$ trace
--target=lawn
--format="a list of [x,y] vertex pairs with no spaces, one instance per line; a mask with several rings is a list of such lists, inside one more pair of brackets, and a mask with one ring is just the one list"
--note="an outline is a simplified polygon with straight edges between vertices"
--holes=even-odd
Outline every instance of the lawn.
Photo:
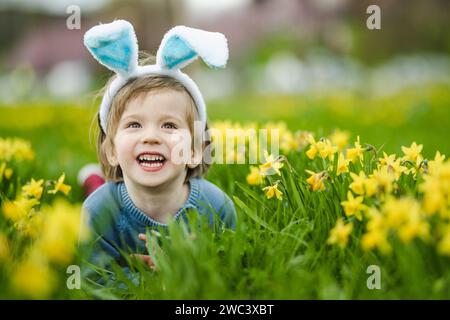
[[[450,298],[450,169],[448,161],[440,161],[439,153],[449,155],[450,91],[448,86],[434,86],[407,90],[388,97],[368,97],[346,92],[338,92],[323,96],[235,96],[209,103],[208,112],[213,125],[224,126],[224,120],[241,127],[280,128],[283,157],[267,161],[264,168],[246,165],[213,165],[206,177],[232,197],[239,215],[236,231],[224,230],[216,232],[207,227],[187,229],[177,224],[170,225],[169,238],[150,233],[155,249],[151,252],[157,264],[158,272],[147,270],[140,264],[131,267],[141,271],[140,285],[136,286],[117,269],[117,284],[101,288],[85,282],[82,290],[67,290],[65,283],[67,261],[57,256],[58,233],[50,239],[43,233],[60,211],[69,213],[60,219],[72,230],[72,213],[79,209],[84,196],[76,181],[77,172],[86,163],[96,161],[94,139],[89,133],[96,106],[90,101],[84,106],[47,102],[0,107],[0,137],[18,137],[30,142],[35,155],[31,160],[4,159],[0,149],[0,157],[12,171],[12,176],[0,179],[2,206],[0,221],[0,267],[1,297],[88,298],[253,299],[363,299]],[[45,193],[41,203],[50,203],[50,207],[29,203],[26,212],[14,215],[10,205],[31,178],[49,180],[45,190],[56,190],[56,196]],[[66,197],[55,182],[65,172],[64,183],[73,187]],[[42,230],[27,227],[42,212]],[[47,260],[36,262],[32,252],[40,252]],[[264,169],[280,169],[279,174],[264,175]],[[349,134],[341,146],[336,133]],[[40,278],[26,276],[27,272],[36,271]],[[31,282],[40,290],[28,291]],[[381,279],[370,278],[379,271]],[[120,285],[120,281],[129,287],[126,291]],[[196,226],[194,214],[191,223]],[[28,193],[28,201],[34,197]]]

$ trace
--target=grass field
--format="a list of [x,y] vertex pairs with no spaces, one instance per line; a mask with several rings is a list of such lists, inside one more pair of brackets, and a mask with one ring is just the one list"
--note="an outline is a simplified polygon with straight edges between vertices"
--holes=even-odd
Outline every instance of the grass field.
[[[0,219],[0,273],[1,297],[87,298],[256,299],[359,299],[450,298],[450,161],[440,161],[439,153],[449,155],[450,91],[447,85],[406,90],[390,97],[375,98],[340,92],[325,97],[303,96],[253,96],[233,97],[209,103],[209,117],[219,125],[224,119],[245,127],[279,127],[286,145],[282,151],[283,158],[266,161],[266,167],[250,169],[248,165],[214,165],[206,176],[233,198],[238,214],[237,230],[215,233],[206,227],[189,234],[182,225],[171,225],[169,240],[162,236],[152,253],[159,272],[141,271],[141,286],[135,286],[119,272],[117,277],[129,286],[128,291],[116,286],[100,288],[87,284],[84,290],[67,290],[65,266],[77,255],[60,257],[61,238],[52,226],[57,220],[67,227],[69,236],[76,231],[73,221],[83,197],[80,187],[76,183],[76,174],[84,164],[96,161],[93,139],[89,140],[89,129],[96,106],[91,107],[46,103],[0,107],[0,137],[18,137],[30,142],[36,156],[29,159],[5,158],[6,151],[0,147],[0,163],[4,162],[13,174],[0,180],[3,215]],[[45,180],[42,204],[49,203],[51,207],[30,203],[17,215],[4,204],[12,202],[31,178]],[[367,282],[371,274],[367,268],[372,265],[378,266],[381,274],[380,289],[368,289]],[[73,186],[66,197],[56,181],[65,172],[64,184]],[[261,177],[264,170],[281,167],[280,173]],[[314,140],[294,134],[297,130],[312,132]],[[332,132],[349,132],[344,142]],[[28,227],[41,214],[40,228]],[[47,190],[56,190],[56,195],[48,194]],[[359,136],[361,149],[355,142]],[[27,202],[34,198],[28,193]]]

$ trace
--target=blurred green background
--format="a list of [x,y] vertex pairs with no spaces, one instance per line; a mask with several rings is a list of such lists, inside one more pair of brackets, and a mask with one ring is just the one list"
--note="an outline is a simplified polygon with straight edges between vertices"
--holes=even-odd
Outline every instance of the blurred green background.
[[[286,121],[291,130],[309,130],[324,136],[337,128],[350,131],[353,139],[359,134],[362,142],[384,147],[389,152],[400,153],[400,147],[415,141],[424,145],[424,156],[433,157],[436,150],[449,154],[450,148],[447,134],[450,123],[450,68],[449,1],[397,1],[293,0],[261,0],[205,1],[201,0],[139,1],[53,1],[1,0],[0,7],[0,137],[18,136],[30,140],[36,152],[36,173],[45,178],[56,178],[65,171],[68,183],[74,187],[71,197],[73,201],[83,201],[83,195],[76,182],[77,171],[85,164],[96,161],[95,140],[91,125],[99,104],[94,95],[104,84],[110,74],[94,61],[82,44],[82,37],[85,31],[96,24],[122,18],[131,21],[136,28],[140,49],[155,54],[163,34],[172,26],[181,24],[224,33],[229,41],[230,59],[226,70],[211,71],[202,63],[195,63],[186,70],[199,85],[208,103],[210,120],[230,120],[244,123],[248,121]],[[368,30],[366,9],[371,4],[377,4],[381,11],[381,30]]]

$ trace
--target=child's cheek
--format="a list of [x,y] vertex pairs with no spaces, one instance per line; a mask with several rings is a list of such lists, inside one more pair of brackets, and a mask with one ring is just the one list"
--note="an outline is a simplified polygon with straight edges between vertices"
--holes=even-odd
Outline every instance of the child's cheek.
[[170,138],[171,162],[177,165],[184,165],[190,161],[191,139],[190,134],[188,130],[184,131],[179,131],[172,134]]

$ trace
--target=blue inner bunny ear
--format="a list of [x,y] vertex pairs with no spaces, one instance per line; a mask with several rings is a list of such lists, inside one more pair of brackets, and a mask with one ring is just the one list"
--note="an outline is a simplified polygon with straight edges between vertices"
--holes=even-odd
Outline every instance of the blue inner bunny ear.
[[133,50],[133,43],[131,39],[132,35],[130,34],[130,30],[123,30],[119,36],[119,37],[113,40],[97,40],[96,46],[90,47],[91,51],[99,61],[109,68],[113,70],[120,70],[126,73],[130,71],[129,69],[132,58]]
[[163,49],[162,55],[164,62],[168,69],[174,68],[187,61],[197,57],[197,53],[189,46],[187,42],[180,37],[176,35],[171,37],[167,40],[166,44]]

